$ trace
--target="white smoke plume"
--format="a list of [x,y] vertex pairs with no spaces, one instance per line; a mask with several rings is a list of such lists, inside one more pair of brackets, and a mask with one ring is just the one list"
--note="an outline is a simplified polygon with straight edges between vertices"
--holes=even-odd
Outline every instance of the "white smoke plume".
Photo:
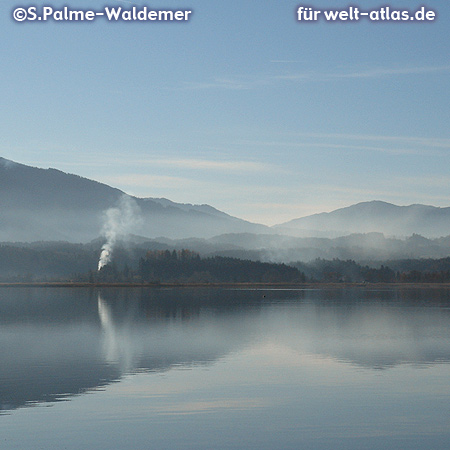
[[111,261],[113,250],[119,238],[126,238],[126,235],[131,232],[134,226],[138,225],[141,219],[141,212],[139,207],[134,199],[127,195],[123,195],[119,200],[117,206],[109,209],[105,211],[105,221],[102,230],[102,234],[106,239],[106,241],[102,248],[98,264],[98,270],[100,270]]

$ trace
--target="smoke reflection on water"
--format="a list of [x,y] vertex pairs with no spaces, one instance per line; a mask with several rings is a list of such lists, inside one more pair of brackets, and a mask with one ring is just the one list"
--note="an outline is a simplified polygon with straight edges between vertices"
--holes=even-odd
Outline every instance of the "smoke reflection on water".
[[233,449],[313,448],[317,450],[337,449],[384,448],[434,449],[449,448],[438,444],[445,440],[448,445],[448,375],[450,368],[450,330],[449,291],[436,290],[434,296],[429,292],[349,290],[279,291],[199,289],[105,289],[100,292],[76,289],[58,290],[15,290],[4,298],[0,289],[0,411],[71,398],[87,391],[102,391],[50,409],[44,408],[0,418],[1,441],[9,448],[44,448],[93,449],[166,448],[189,449],[212,448]]
[[240,348],[250,339],[254,320],[242,310],[233,311],[233,307],[222,311],[216,311],[212,305],[199,305],[195,296],[191,298],[192,293],[185,299],[185,293],[173,292],[154,292],[140,299],[133,296],[129,298],[117,297],[114,292],[108,291],[97,295],[97,310],[101,332],[101,348],[105,363],[117,368],[121,374],[141,372],[162,372],[174,367],[190,367],[208,365],[227,354]]
[[116,326],[113,319],[111,310],[107,303],[104,301],[99,292],[98,297],[98,311],[100,322],[102,329],[102,338],[104,354],[106,362],[110,364],[118,364],[120,368],[121,373],[129,372],[133,366],[133,344],[127,332],[123,333]]
[[264,354],[269,366],[275,367],[283,354],[282,371],[288,366],[304,369],[310,362],[327,360],[334,367],[341,365],[370,371],[408,365],[430,366],[450,363],[450,327],[449,292],[444,290],[422,291],[317,290],[309,291],[253,291],[174,289],[105,289],[100,293],[76,290],[15,289],[0,292],[0,405],[0,409],[14,409],[32,402],[46,402],[100,388],[131,373],[144,372],[167,372],[174,368],[214,367],[215,363],[236,360],[251,366],[252,355]]
[[[388,368],[401,364],[429,365],[450,360],[450,316],[443,306],[424,306],[421,299],[432,299],[424,294],[416,298],[413,293],[399,293],[394,291],[364,292],[361,298],[353,292],[297,291],[272,291],[263,296],[257,291],[241,291],[215,292],[217,301],[222,297],[222,303],[215,304],[213,299],[202,300],[180,291],[152,293],[158,300],[147,299],[137,304],[130,301],[122,310],[116,300],[106,301],[102,295],[98,294],[98,313],[102,329],[102,338],[105,361],[118,365],[122,373],[143,370],[166,369],[172,366],[196,364],[217,360],[222,356],[262,345],[280,345],[300,357],[305,354],[329,358],[339,362],[372,369]],[[233,298],[247,299],[233,306],[229,301]],[[438,303],[444,298],[438,293]]]

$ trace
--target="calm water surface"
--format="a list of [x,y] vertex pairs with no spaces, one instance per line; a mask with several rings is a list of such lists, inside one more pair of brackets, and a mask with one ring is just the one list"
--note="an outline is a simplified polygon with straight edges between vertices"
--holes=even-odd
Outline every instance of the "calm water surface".
[[25,288],[1,288],[0,299],[0,448],[5,449],[316,449],[408,449],[450,449],[450,289],[397,290],[351,289],[331,290],[107,289],[102,290]]

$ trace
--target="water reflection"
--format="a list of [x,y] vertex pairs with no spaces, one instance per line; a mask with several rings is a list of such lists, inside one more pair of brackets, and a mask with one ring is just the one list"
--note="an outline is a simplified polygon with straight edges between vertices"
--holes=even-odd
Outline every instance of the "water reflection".
[[130,369],[132,365],[131,362],[131,355],[133,347],[129,345],[130,343],[126,336],[119,336],[119,330],[116,329],[110,308],[102,298],[100,294],[98,294],[98,313],[103,334],[102,338],[103,342],[104,357],[107,363],[112,364],[118,362],[121,357],[124,356],[126,361],[125,366],[125,370]]
[[428,365],[438,363],[446,363],[450,361],[450,316],[448,310],[435,307],[420,307],[404,304],[399,306],[373,303],[361,305],[327,305],[307,304],[300,308],[277,308],[277,311],[266,310],[266,327],[270,336],[276,336],[276,340],[285,347],[300,354],[312,354],[371,369],[385,369],[401,364]]
[[[179,298],[180,293],[166,293],[154,296],[152,292],[140,292],[138,297],[130,298],[117,298],[116,293],[112,293],[110,298],[107,292],[98,295],[98,314],[101,327],[101,344],[105,363],[117,366],[122,374],[138,371],[164,371],[173,366],[207,364],[218,359],[224,355],[241,347],[247,340],[246,326],[241,322],[246,318],[240,314],[229,314],[223,311],[216,311],[205,305],[195,304],[198,299],[193,291],[187,298],[183,292]],[[235,332],[239,328],[239,333]]]
[[207,367],[231,354],[273,352],[276,358],[284,357],[293,365],[300,364],[303,357],[325,359],[370,369],[385,369],[403,364],[428,365],[450,362],[450,299],[448,290],[283,290],[261,291],[256,290],[132,289],[105,289],[100,292],[80,289],[16,289],[0,289],[0,410],[4,411],[38,403],[60,401],[93,389],[99,389],[129,373],[142,372],[163,372],[175,367]]

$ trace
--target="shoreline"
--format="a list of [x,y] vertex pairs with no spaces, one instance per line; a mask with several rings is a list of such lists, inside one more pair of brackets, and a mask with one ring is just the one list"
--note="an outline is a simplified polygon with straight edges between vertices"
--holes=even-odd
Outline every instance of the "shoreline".
[[175,282],[159,283],[127,283],[123,282],[113,283],[64,282],[0,282],[0,288],[5,287],[28,287],[59,288],[157,288],[230,288],[253,289],[333,289],[356,288],[450,288],[450,283],[318,283],[225,283],[179,283]]

